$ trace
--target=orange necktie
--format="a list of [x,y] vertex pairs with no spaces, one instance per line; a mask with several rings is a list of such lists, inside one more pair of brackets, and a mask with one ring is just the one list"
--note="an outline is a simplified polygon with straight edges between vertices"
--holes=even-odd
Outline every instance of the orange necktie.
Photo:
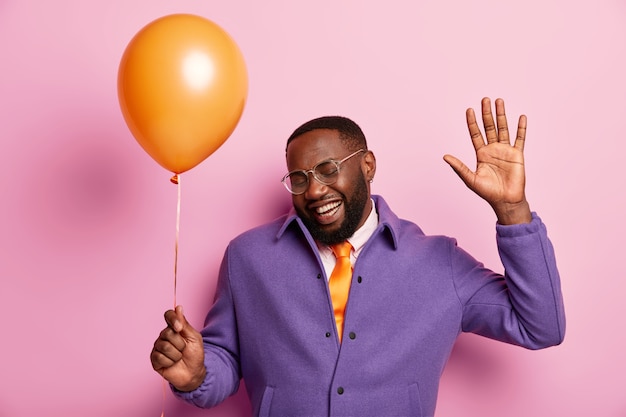
[[352,267],[350,259],[350,252],[352,248],[351,244],[347,241],[330,246],[337,259],[336,264],[331,274],[329,281],[329,286],[339,340],[341,343],[342,337],[344,313],[349,293],[352,275]]

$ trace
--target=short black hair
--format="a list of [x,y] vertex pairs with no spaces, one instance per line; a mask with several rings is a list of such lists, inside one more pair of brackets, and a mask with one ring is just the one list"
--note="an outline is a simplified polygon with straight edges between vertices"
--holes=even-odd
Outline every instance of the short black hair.
[[287,140],[286,148],[296,138],[308,132],[319,129],[338,130],[340,138],[346,147],[353,150],[363,149],[367,150],[367,144],[365,136],[359,125],[347,117],[339,116],[324,116],[309,121],[303,124],[294,131]]

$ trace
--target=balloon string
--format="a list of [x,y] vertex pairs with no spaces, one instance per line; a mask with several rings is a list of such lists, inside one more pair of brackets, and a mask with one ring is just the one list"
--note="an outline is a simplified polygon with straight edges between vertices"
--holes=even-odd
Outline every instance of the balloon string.
[[[178,260],[180,225],[181,197],[181,190],[180,177],[176,174],[169,180],[173,183],[177,185],[177,204],[176,217],[175,238],[174,261],[174,287],[173,291],[174,301],[174,310],[177,305],[177,282]],[[161,417],[165,417],[165,412],[167,392],[167,382],[163,377],[162,382],[163,393],[162,404],[162,410]]]
[[176,224],[175,244],[174,265],[174,310],[177,305],[177,281],[178,259],[179,244],[180,222],[181,200],[181,188],[180,177],[176,174],[171,178],[171,182],[177,185],[177,201]]
[[164,417],[165,415],[166,397],[167,387],[167,383],[165,379],[163,377],[162,382],[162,388],[163,392],[162,399],[162,410],[161,417]]

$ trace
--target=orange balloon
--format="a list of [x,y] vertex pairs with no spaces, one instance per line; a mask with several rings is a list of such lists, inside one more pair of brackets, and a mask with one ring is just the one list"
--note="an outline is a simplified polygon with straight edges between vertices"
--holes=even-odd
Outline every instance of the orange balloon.
[[122,57],[118,74],[118,97],[123,115],[132,134],[145,151],[162,166],[175,174],[179,174],[192,168],[208,157],[224,143],[233,132],[241,117],[247,96],[248,86],[247,73],[242,53],[232,38],[216,24],[199,16],[187,14],[176,14],[160,18],[150,23],[140,30],[129,43]]

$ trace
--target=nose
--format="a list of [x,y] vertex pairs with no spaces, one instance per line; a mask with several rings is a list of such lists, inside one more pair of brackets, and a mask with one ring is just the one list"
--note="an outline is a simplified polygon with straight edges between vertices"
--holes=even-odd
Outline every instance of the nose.
[[322,183],[316,179],[312,172],[307,173],[309,179],[306,191],[305,192],[305,198],[309,200],[313,200],[317,199],[322,196],[327,192],[327,188],[328,186]]

